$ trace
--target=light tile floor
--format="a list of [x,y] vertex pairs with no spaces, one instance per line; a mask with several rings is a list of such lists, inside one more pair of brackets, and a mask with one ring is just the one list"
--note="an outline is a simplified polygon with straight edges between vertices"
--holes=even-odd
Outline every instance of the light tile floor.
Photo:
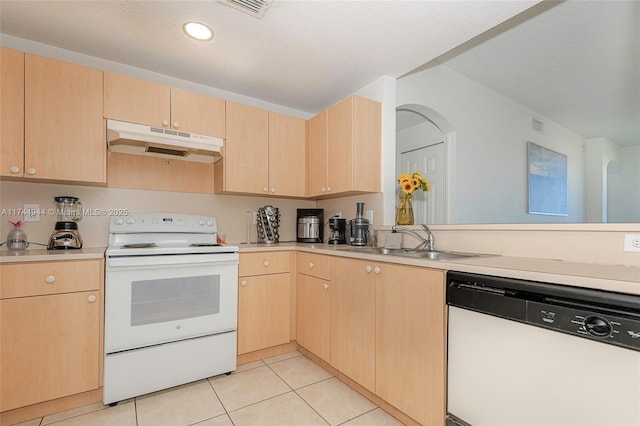
[[298,352],[286,354],[242,365],[230,376],[222,375],[124,401],[112,408],[98,403],[22,423],[18,426],[107,426],[222,426],[267,425],[288,426],[335,425],[393,426],[402,424],[303,355]]

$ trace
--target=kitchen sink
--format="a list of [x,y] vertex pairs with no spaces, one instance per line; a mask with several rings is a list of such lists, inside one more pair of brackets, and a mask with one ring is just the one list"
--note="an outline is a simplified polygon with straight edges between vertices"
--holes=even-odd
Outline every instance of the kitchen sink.
[[488,255],[484,254],[455,252],[421,249],[417,250],[411,249],[393,249],[381,247],[366,247],[349,246],[339,249],[356,253],[379,254],[405,257],[420,258],[445,261],[467,258],[474,257],[483,257]]

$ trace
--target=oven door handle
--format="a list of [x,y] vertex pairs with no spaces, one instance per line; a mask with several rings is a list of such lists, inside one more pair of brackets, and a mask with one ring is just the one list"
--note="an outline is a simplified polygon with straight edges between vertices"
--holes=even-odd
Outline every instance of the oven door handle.
[[107,258],[107,267],[110,268],[158,265],[161,266],[203,264],[220,265],[237,265],[239,257],[237,253],[221,253],[219,254],[204,254],[182,255],[167,255],[145,256],[133,256],[111,257]]

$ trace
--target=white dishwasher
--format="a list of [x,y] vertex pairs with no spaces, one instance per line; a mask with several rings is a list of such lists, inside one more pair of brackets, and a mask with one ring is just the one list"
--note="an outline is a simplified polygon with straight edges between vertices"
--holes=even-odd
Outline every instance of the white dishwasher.
[[447,303],[449,307],[448,334],[448,378],[447,425],[498,426],[640,426],[640,296],[528,281],[449,271],[447,275]]

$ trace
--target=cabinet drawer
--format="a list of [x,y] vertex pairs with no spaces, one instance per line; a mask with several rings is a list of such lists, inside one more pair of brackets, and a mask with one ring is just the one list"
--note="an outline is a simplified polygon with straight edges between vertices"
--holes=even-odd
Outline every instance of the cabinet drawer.
[[3,264],[0,273],[1,282],[0,287],[0,299],[72,292],[94,290],[99,290],[101,278],[103,275],[102,260],[87,260],[83,261],[41,262],[35,263],[27,262],[23,263]]
[[330,280],[330,257],[328,256],[303,252],[299,252],[297,255],[297,272],[326,280]]
[[291,252],[287,251],[279,251],[277,252],[267,252],[245,253],[241,253],[239,259],[239,276],[247,276],[291,272],[290,260]]

